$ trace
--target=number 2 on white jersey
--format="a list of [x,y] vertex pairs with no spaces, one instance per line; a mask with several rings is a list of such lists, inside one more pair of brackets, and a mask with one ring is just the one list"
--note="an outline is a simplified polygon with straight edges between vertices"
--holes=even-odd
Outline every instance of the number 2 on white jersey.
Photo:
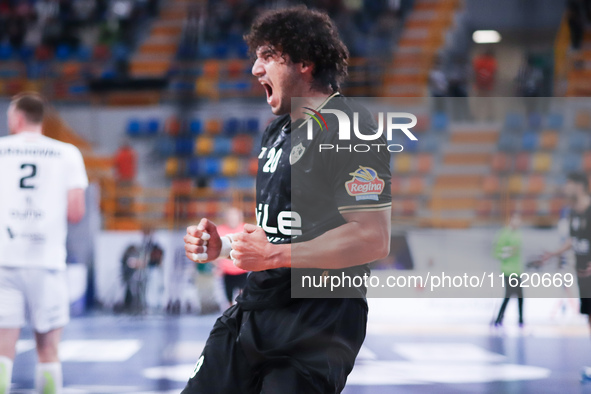
[[36,176],[37,172],[37,167],[35,164],[25,163],[20,166],[20,167],[26,175],[20,178],[20,180],[19,184],[21,189],[33,189],[36,187],[29,182]]

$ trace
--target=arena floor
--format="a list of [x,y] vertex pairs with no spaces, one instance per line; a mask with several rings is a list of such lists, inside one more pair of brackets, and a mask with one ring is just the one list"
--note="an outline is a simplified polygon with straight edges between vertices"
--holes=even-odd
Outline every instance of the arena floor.
[[[392,304],[370,302],[371,315],[367,338],[344,392],[348,394],[415,393],[591,393],[591,383],[582,384],[579,380],[581,366],[591,364],[591,340],[584,320],[575,314],[549,323],[536,318],[522,330],[514,324],[514,309],[508,307],[505,330],[493,330],[485,323],[466,318],[450,317],[444,322],[437,316],[399,319],[383,317],[385,306]],[[175,318],[158,316],[102,316],[75,317],[65,331],[61,350],[64,372],[65,394],[116,393],[179,393],[191,372],[216,316],[187,316]],[[35,355],[31,331],[25,330],[21,336],[14,368],[12,393],[32,393]]]

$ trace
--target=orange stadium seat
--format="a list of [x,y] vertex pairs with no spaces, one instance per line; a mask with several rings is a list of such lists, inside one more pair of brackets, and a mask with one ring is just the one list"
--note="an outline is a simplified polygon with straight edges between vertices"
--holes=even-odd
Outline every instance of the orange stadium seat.
[[205,123],[205,132],[209,134],[218,134],[221,132],[222,128],[222,124],[221,120],[217,119],[208,119]]
[[240,165],[240,164],[239,160],[235,157],[227,157],[222,160],[222,174],[225,176],[230,176],[228,177],[236,176],[238,172]]
[[404,216],[414,216],[416,213],[418,206],[417,201],[416,201],[412,199],[407,199],[402,201],[400,213]]
[[181,124],[178,118],[174,116],[172,116],[167,119],[165,123],[164,130],[167,134],[175,136],[179,134],[181,130]]
[[165,172],[168,177],[172,177],[176,176],[179,170],[179,163],[178,159],[174,158],[170,158],[166,161],[165,168]]
[[250,159],[248,163],[248,173],[253,176],[254,176],[257,174],[258,168],[258,158],[254,157]]
[[483,190],[485,194],[489,195],[494,194],[498,194],[500,189],[500,181],[498,176],[488,176],[484,178],[483,185]]
[[582,161],[583,170],[586,172],[591,172],[591,152],[586,152],[583,156],[583,163]]
[[515,171],[520,172],[525,172],[529,170],[530,164],[530,154],[524,152],[520,152],[515,159]]
[[581,110],[577,112],[575,119],[575,127],[579,129],[591,129],[591,116],[588,112]]
[[219,77],[221,66],[220,62],[218,60],[210,59],[211,60],[206,60],[203,64],[203,76],[207,78],[208,79],[216,79]]
[[526,190],[527,195],[528,194],[541,194],[545,189],[545,179],[543,175],[539,175],[535,174],[537,175],[531,175],[528,179]]
[[492,169],[497,172],[501,172],[508,171],[510,168],[511,161],[507,154],[503,153],[497,153],[493,156],[492,161]]
[[203,156],[208,155],[212,152],[214,147],[214,143],[213,138],[209,137],[198,137],[196,140],[195,145],[195,149],[194,151],[196,156]]
[[433,159],[432,155],[428,153],[422,153],[417,155],[417,171],[422,174],[430,172],[432,167]]
[[252,137],[245,135],[238,135],[232,139],[232,153],[240,155],[248,155],[252,151],[253,143]]
[[407,194],[414,195],[418,195],[423,194],[425,187],[423,178],[419,176],[414,176],[407,179],[407,186],[405,191]]
[[566,202],[561,198],[553,198],[550,202],[550,212],[552,215],[556,215],[560,214],[563,209],[566,205]]
[[541,134],[539,142],[539,148],[547,150],[551,150],[555,149],[558,144],[559,138],[558,133],[554,131],[545,131],[541,133]]
[[392,197],[394,197],[401,194],[402,192],[402,179],[399,177],[393,176],[391,179],[391,193]]
[[412,159],[411,155],[407,154],[397,154],[395,157],[395,171],[399,173],[407,173],[411,171],[412,169]]
[[519,194],[522,192],[523,188],[523,176],[519,175],[511,175],[508,180],[508,192],[512,194]]

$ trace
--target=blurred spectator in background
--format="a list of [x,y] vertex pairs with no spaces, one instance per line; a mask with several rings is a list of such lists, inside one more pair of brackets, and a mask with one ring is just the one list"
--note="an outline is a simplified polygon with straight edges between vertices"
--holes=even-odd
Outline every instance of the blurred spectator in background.
[[537,66],[534,58],[530,55],[526,55],[516,77],[516,82],[517,96],[522,97],[537,97],[541,96],[544,80],[543,71]]
[[144,287],[143,282],[144,280],[142,262],[140,258],[140,252],[136,245],[130,244],[125,250],[121,260],[121,278],[124,289],[124,296],[121,304],[115,306],[115,312],[124,312],[137,313],[143,310],[144,301],[143,292]]
[[146,306],[152,311],[159,311],[164,305],[164,277],[162,264],[163,260],[163,249],[154,240],[154,230],[146,226],[142,231],[143,235],[142,245],[140,251],[140,257],[144,262],[143,266],[147,267],[146,300]]
[[444,102],[443,97],[447,97],[449,92],[448,80],[446,75],[443,69],[443,61],[440,55],[435,60],[434,66],[430,72],[429,77],[429,88],[431,95],[433,98],[433,112],[444,112]]
[[[474,88],[477,97],[492,97],[495,93],[497,66],[497,61],[494,53],[492,49],[488,49],[483,53],[475,57],[473,61],[473,66]],[[476,116],[479,120],[491,121],[494,119],[495,109],[495,100],[479,100],[473,108]]]
[[468,95],[468,81],[470,70],[468,63],[462,55],[454,55],[452,62],[449,68],[448,75],[449,96],[457,99],[452,100],[452,118],[457,121],[466,121],[471,119],[469,104],[467,99]]
[[483,96],[487,97],[491,95],[495,87],[497,67],[497,63],[494,52],[491,48],[480,55],[475,57],[473,63],[473,72],[475,83],[476,92],[478,96]]
[[583,11],[580,0],[569,0],[567,7],[567,13],[568,23],[570,31],[571,45],[573,49],[578,50],[580,49],[583,41],[584,31],[584,18]]
[[[232,260],[228,259],[220,259],[216,261],[221,272],[227,301],[231,307],[234,302],[235,294],[241,292],[246,282],[247,272],[235,266]],[[241,210],[235,207],[231,207],[225,211],[225,223],[217,227],[220,236],[224,236],[230,234],[243,232],[244,223],[243,214]],[[227,305],[223,305],[223,310],[227,309]]]
[[118,192],[123,194],[117,199],[117,216],[132,216],[133,212],[132,208],[134,203],[133,196],[129,189],[135,183],[137,160],[135,151],[131,146],[128,141],[124,141],[116,153],[114,157],[115,179]]
[[504,276],[505,297],[501,306],[496,320],[494,324],[497,327],[502,326],[504,317],[505,310],[511,296],[515,295],[518,301],[519,317],[519,326],[523,327],[523,293],[520,276],[523,270],[521,258],[522,240],[522,235],[520,230],[521,222],[520,214],[514,213],[510,218],[507,225],[497,236],[494,251],[494,257],[501,262],[501,270]]
[[124,186],[128,186],[134,183],[136,172],[136,153],[128,141],[124,141],[116,153],[114,159],[115,163],[115,174],[117,182]]

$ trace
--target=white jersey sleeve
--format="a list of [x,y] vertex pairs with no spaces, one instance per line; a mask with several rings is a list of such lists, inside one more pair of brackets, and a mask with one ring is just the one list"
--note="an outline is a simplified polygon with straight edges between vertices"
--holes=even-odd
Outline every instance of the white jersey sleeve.
[[66,251],[68,190],[87,187],[88,181],[80,151],[72,145],[60,142],[35,133],[21,133],[0,138],[0,266],[17,267],[34,267],[61,270],[65,269]]
[[68,179],[67,178],[68,189],[80,189],[78,188],[86,189],[88,185],[88,178],[86,172],[84,163],[83,158],[79,150],[73,145],[68,145],[70,151],[68,159],[69,161],[70,171],[67,175]]

